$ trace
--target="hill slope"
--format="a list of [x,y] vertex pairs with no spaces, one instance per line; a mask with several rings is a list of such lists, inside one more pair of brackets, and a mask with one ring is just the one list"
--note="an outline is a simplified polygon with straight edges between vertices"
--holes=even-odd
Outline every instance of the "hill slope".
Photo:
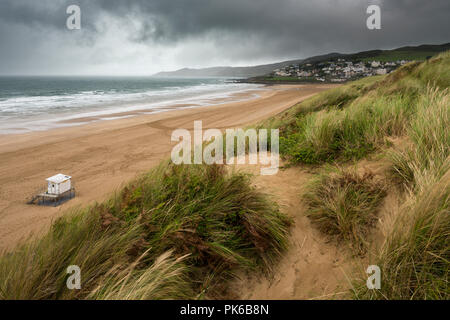
[[157,77],[249,77],[261,75],[268,73],[275,69],[287,66],[293,64],[300,64],[309,61],[316,61],[324,59],[330,59],[340,54],[336,53],[330,53],[332,54],[323,55],[310,58],[293,60],[270,64],[245,67],[228,67],[226,66],[197,69],[185,68],[171,72],[161,72],[153,75]]
[[154,75],[156,77],[255,77],[264,75],[269,73],[276,69],[295,64],[302,64],[325,61],[330,59],[345,58],[355,60],[362,60],[366,59],[381,60],[399,59],[410,60],[424,60],[427,56],[431,56],[443,51],[450,50],[450,43],[439,45],[427,45],[403,47],[392,50],[373,50],[350,54],[333,53],[311,57],[306,59],[299,59],[270,64],[244,67],[232,67],[226,66],[206,68],[199,69],[185,68],[176,71],[166,72],[161,72]]

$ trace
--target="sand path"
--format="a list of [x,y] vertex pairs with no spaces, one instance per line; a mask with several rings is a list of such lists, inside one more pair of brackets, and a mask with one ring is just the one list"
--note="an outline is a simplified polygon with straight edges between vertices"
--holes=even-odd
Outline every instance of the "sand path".
[[346,247],[330,241],[312,226],[306,215],[306,209],[301,200],[301,196],[308,181],[313,175],[301,167],[294,167],[280,170],[275,176],[259,176],[257,168],[247,165],[240,167],[247,172],[249,171],[255,174],[255,185],[262,190],[270,194],[279,205],[281,210],[293,218],[294,222],[290,237],[290,246],[278,265],[275,266],[273,274],[268,277],[261,274],[244,275],[240,273],[239,278],[231,286],[231,291],[242,299],[271,300],[312,299],[342,299],[349,298],[349,290],[351,286],[347,279],[353,267],[353,257]]

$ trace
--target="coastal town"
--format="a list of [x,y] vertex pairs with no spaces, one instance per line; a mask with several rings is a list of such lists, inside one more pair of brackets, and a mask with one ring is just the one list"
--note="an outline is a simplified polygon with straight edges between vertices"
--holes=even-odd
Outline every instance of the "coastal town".
[[376,75],[382,75],[387,74],[393,71],[397,68],[409,62],[408,60],[388,61],[384,62],[380,61],[347,61],[346,59],[340,58],[335,61],[331,61],[316,63],[309,63],[300,65],[296,64],[277,69],[272,72],[271,76],[275,78],[285,78],[303,80],[307,81],[330,82],[344,82],[357,79],[364,77]]

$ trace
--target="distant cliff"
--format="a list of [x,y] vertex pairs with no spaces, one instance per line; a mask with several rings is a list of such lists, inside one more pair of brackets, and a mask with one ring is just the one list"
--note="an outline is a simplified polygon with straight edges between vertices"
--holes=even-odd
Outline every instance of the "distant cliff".
[[300,63],[304,60],[295,60],[278,63],[246,67],[215,67],[199,69],[184,68],[176,71],[168,72],[161,72],[154,75],[154,76],[159,77],[250,77],[254,76],[263,75],[269,73],[273,70],[282,67],[295,63]]
[[269,73],[276,69],[288,66],[294,64],[299,64],[314,61],[332,58],[339,55],[338,53],[333,53],[304,59],[293,60],[270,64],[245,67],[215,67],[198,69],[184,68],[176,71],[168,72],[161,72],[153,75],[157,77],[252,77],[264,75]]

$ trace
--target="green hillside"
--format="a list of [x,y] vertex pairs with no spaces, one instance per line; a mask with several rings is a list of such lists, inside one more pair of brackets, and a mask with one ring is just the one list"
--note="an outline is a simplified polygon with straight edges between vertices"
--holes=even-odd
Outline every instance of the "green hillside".
[[[381,74],[390,73],[407,62],[416,61],[423,61],[445,51],[450,50],[450,43],[439,45],[423,45],[415,47],[404,47],[392,50],[373,50],[361,52],[353,54],[333,54],[326,56],[310,58],[298,63],[279,67],[266,75],[247,79],[243,82],[260,83],[291,83],[296,82],[301,83],[340,82],[338,83],[353,81],[365,77]],[[378,62],[378,66],[370,64],[373,62]]]
[[422,61],[429,57],[435,56],[435,55],[445,51],[450,50],[450,43],[439,45],[427,45],[402,47],[397,49],[391,50],[376,50],[372,51],[362,52],[355,54],[347,55],[347,57],[353,60],[371,61],[375,60],[384,62],[391,61],[403,60],[412,61]]

